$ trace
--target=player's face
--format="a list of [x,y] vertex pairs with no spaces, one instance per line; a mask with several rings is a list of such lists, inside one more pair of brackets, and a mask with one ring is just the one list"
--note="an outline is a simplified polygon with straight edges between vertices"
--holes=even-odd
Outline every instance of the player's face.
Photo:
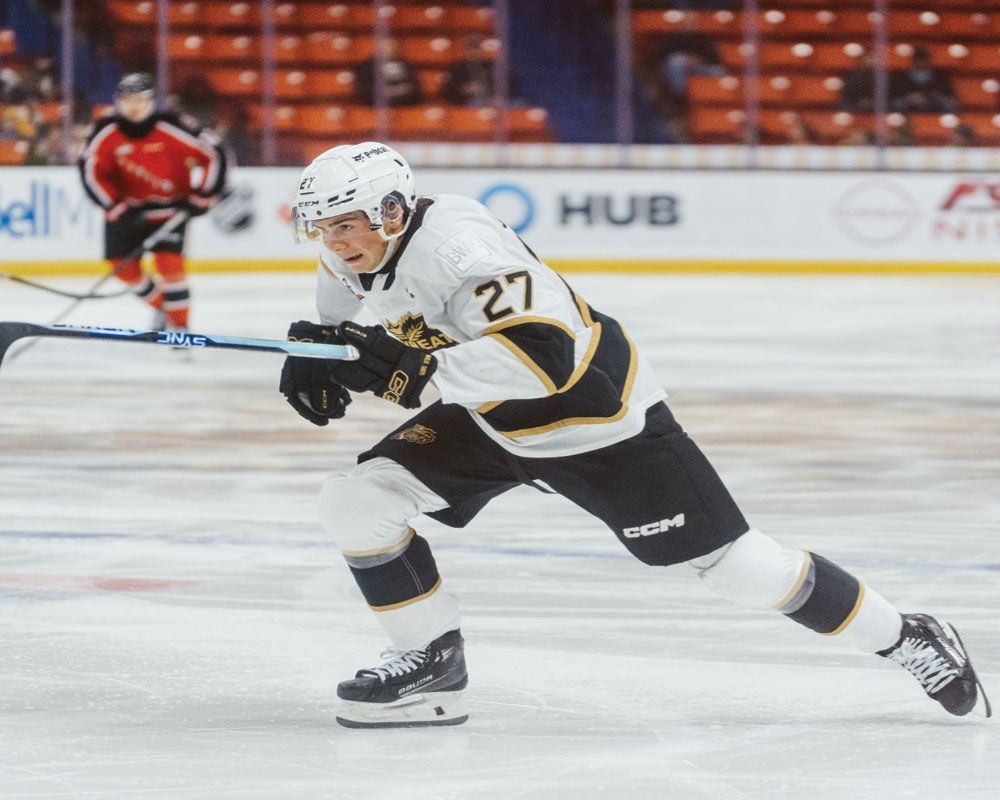
[[364,273],[375,269],[384,258],[388,244],[376,231],[372,231],[368,217],[363,212],[357,211],[330,218],[318,220],[312,223],[321,233],[323,245],[345,262],[353,272]]
[[155,100],[151,93],[145,92],[139,92],[121,95],[116,102],[119,113],[129,121],[135,123],[142,122],[154,112]]

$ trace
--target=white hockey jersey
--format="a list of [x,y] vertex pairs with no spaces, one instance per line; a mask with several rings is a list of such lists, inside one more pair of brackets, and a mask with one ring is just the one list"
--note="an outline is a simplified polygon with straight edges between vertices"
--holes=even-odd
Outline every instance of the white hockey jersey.
[[415,213],[391,257],[378,271],[358,275],[331,252],[323,250],[318,271],[318,312],[323,323],[335,324],[356,316],[362,302],[393,335],[409,346],[435,351],[437,369],[432,378],[444,402],[464,406],[487,435],[511,453],[529,458],[569,455],[601,448],[641,432],[647,408],[666,396],[649,367],[618,322],[594,310],[528,248],[517,235],[475,199],[452,195],[420,197]]

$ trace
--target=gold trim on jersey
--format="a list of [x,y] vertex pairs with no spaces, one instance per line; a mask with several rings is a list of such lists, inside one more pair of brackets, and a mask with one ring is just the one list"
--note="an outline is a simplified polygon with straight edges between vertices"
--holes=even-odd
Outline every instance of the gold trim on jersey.
[[[554,394],[559,394],[567,392],[575,386],[586,372],[599,344],[602,328],[601,323],[595,323],[592,329],[592,335],[586,351],[582,359],[568,379],[566,384],[557,390]],[[507,401],[490,401],[474,409],[478,414],[485,414]]]
[[567,382],[558,392],[561,393],[568,391],[581,379],[589,367],[600,340],[601,334],[603,329],[601,323],[596,323],[589,327],[592,331],[591,340],[581,361],[571,375]]
[[[557,319],[538,316],[523,316],[503,321],[484,329],[482,336],[491,336],[513,353],[520,360],[537,376],[544,373],[546,378],[541,380],[548,390],[548,395],[564,392],[579,380],[586,368],[586,363],[581,363],[570,377],[567,384],[560,388],[556,387],[554,383],[529,356],[514,345],[508,338],[498,334],[502,330],[522,324],[533,323],[547,324],[558,328],[563,331],[575,342],[576,338],[575,332],[565,323]],[[506,401],[500,400],[485,403],[475,409],[476,413],[484,414]],[[593,340],[588,348],[584,361],[589,363],[589,358],[592,354],[597,344]]]
[[342,550],[342,553],[346,556],[361,558],[390,553],[406,549],[415,535],[415,530],[409,527],[408,528],[402,539],[392,544],[382,547],[365,550],[354,551],[348,550]]
[[519,316],[502,321],[490,326],[483,330],[482,335],[491,335],[499,332],[507,328],[516,326],[521,324],[538,323],[552,325],[564,331],[574,342],[576,338],[575,332],[563,321],[553,318],[538,316]]
[[395,603],[381,606],[368,605],[370,609],[376,612],[385,612],[399,609],[424,600],[428,598],[438,591],[441,585],[441,579],[440,576],[431,589],[424,593],[413,598]]
[[558,390],[554,382],[548,374],[525,353],[515,343],[505,336],[499,333],[491,333],[486,335],[488,335],[510,351],[513,355],[525,364],[528,368],[540,381],[546,389],[547,395],[555,394]]
[[502,435],[511,439],[542,434],[561,428],[574,425],[607,424],[619,421],[627,414],[629,409],[628,402],[632,390],[638,367],[638,355],[634,344],[623,328],[622,333],[629,347],[630,355],[630,362],[621,397],[622,406],[617,413],[608,417],[582,417],[568,418],[542,426],[511,431],[497,431]]

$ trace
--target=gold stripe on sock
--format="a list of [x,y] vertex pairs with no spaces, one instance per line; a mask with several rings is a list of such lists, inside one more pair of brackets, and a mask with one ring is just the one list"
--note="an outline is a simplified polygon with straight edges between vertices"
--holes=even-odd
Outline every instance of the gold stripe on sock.
[[345,556],[352,557],[367,557],[399,551],[406,549],[415,535],[415,530],[409,527],[401,540],[389,545],[382,547],[365,550],[343,550],[342,552]]
[[426,599],[432,595],[440,588],[441,582],[440,576],[430,590],[418,596],[407,600],[392,604],[380,606],[375,606],[369,605],[370,609],[376,612],[384,612],[399,609]]
[[859,589],[856,601],[851,611],[842,623],[834,630],[826,633],[820,634],[826,636],[834,636],[840,634],[852,622],[859,612],[862,604],[865,593],[865,588],[863,583],[859,579],[858,583]]

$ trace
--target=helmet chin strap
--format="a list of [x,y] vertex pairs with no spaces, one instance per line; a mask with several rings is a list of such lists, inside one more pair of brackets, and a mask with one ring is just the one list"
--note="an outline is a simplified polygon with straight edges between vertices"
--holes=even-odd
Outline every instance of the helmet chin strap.
[[[369,271],[372,274],[379,272],[388,262],[393,256],[398,249],[399,245],[399,234],[390,238],[382,236],[388,242],[386,251],[383,257],[375,268]],[[382,232],[381,227],[378,231]]]

